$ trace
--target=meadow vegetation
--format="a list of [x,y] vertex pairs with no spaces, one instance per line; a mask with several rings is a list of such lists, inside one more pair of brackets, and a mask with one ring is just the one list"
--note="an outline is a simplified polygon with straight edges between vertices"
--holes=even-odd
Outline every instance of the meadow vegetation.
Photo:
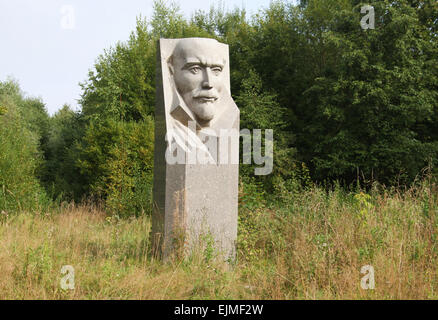
[[[426,181],[404,191],[385,189],[376,185],[368,194],[361,191],[347,191],[335,187],[329,191],[315,186],[301,192],[280,194],[276,205],[248,195],[243,185],[240,192],[239,230],[237,260],[232,264],[215,259],[215,254],[205,246],[185,259],[176,256],[167,262],[156,260],[150,254],[149,230],[151,225],[150,217],[146,215],[122,219],[109,215],[99,207],[89,204],[80,205],[64,203],[57,210],[46,212],[24,212],[9,215],[3,212],[0,218],[0,299],[438,299],[438,250],[437,246],[438,222],[437,218],[438,208],[437,186]],[[72,265],[75,271],[75,290],[62,290],[60,285],[62,265]],[[373,265],[375,272],[375,290],[364,290],[360,287],[361,269],[365,265]]]

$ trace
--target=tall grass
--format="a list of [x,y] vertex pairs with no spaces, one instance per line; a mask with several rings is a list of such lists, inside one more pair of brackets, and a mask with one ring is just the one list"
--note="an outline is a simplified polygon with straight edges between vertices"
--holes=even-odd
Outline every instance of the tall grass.
[[[64,205],[58,212],[22,213],[15,215],[2,214],[0,220],[0,299],[434,299],[438,298],[438,250],[437,246],[438,210],[437,186],[425,182],[406,191],[386,190],[363,192],[347,192],[337,189],[328,192],[317,187],[291,194],[279,194],[277,201],[264,201],[248,196],[248,188],[242,187],[240,199],[238,253],[237,262],[231,265],[211,258],[211,252],[201,252],[185,259],[176,258],[167,262],[157,261],[150,256],[149,232],[151,223],[148,216],[124,219],[106,215],[101,209],[88,205]],[[62,265],[72,265],[75,271],[75,290],[63,290],[60,286]],[[363,276],[360,271],[363,265],[373,265],[375,272],[375,290],[363,290],[359,284]]]

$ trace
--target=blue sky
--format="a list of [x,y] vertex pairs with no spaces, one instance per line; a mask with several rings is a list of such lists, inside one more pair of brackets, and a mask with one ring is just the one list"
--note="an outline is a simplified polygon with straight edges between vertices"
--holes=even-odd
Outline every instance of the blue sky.
[[[152,17],[152,0],[48,0],[0,0],[0,37],[1,41],[0,58],[0,82],[11,76],[19,82],[23,91],[30,96],[42,98],[50,115],[67,103],[78,110],[77,100],[81,92],[78,83],[85,80],[98,55],[118,41],[126,41],[135,26],[136,16]],[[251,14],[269,6],[270,0],[222,0],[225,9],[244,8]],[[209,10],[211,6],[220,4],[217,0],[198,0],[194,1],[175,1],[180,7],[183,14],[188,17],[197,9]]]

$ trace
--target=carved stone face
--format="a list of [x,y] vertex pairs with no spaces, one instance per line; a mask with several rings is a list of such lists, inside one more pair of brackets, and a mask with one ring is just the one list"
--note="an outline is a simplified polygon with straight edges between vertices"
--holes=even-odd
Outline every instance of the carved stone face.
[[201,122],[206,123],[213,119],[219,108],[221,101],[221,95],[225,91],[223,71],[226,59],[222,56],[218,54],[218,50],[215,50],[217,42],[213,40],[208,41],[195,39],[191,39],[186,41],[182,40],[175,48],[171,61],[170,68],[173,75],[175,84],[177,89],[187,106],[197,117]]

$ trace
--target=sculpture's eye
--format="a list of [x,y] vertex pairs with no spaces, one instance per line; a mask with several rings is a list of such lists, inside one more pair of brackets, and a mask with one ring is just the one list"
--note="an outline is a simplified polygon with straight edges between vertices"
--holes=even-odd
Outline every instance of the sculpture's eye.
[[212,70],[213,74],[217,76],[222,72],[222,68],[220,67],[216,67],[212,68]]
[[200,72],[201,70],[202,69],[198,66],[194,66],[189,69],[193,74],[196,74]]

